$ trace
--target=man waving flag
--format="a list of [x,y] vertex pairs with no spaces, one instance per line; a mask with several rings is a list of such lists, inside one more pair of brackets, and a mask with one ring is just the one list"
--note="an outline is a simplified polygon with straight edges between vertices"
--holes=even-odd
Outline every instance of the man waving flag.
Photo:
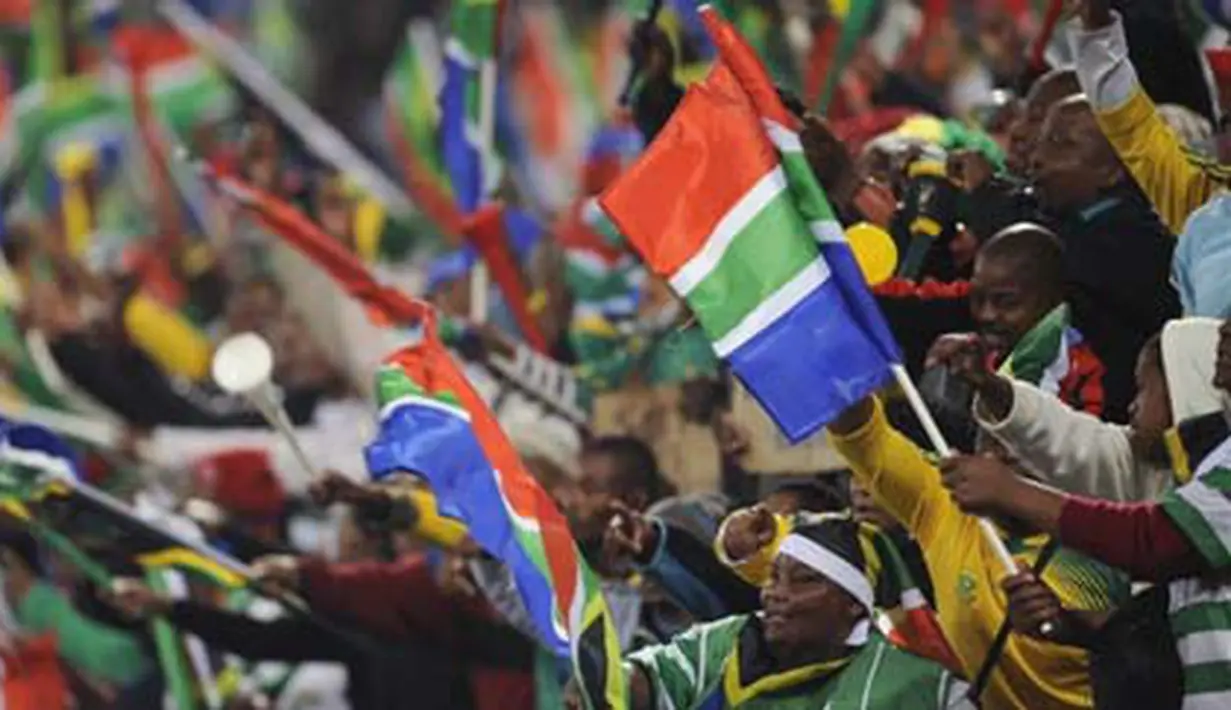
[[714,347],[793,443],[808,437],[843,409],[890,380],[901,355],[865,285],[842,230],[804,156],[799,133],[801,122],[784,107],[762,64],[738,33],[708,6],[701,9],[702,18],[720,56],[707,78],[692,87],[642,159],[599,198],[602,208],[648,264],[686,300]]
[[380,408],[380,432],[365,453],[370,474],[378,479],[397,473],[422,475],[436,495],[442,514],[463,521],[475,542],[507,565],[538,632],[539,641],[562,658],[570,655],[588,707],[624,710],[626,692],[618,642],[597,578],[580,554],[565,519],[547,493],[530,476],[491,413],[451,359],[429,323],[422,342],[392,355],[377,373],[377,397]]

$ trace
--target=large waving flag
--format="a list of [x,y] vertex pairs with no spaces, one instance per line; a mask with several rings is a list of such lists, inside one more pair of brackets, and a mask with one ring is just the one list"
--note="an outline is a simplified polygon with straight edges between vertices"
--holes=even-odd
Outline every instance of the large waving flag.
[[700,12],[720,57],[706,79],[690,88],[675,113],[640,161],[600,197],[600,205],[654,272],[668,279],[673,289],[686,300],[715,348],[793,443],[808,437],[846,407],[892,379],[892,367],[901,360],[898,348],[865,285],[842,230],[803,154],[798,121],[782,104],[760,61],[735,30],[707,6]]
[[440,503],[441,511],[464,522],[475,541],[509,567],[543,644],[560,656],[570,655],[591,708],[626,708],[618,642],[600,587],[600,581],[581,557],[564,518],[548,495],[527,472],[494,417],[457,368],[428,323],[423,341],[390,357],[376,376],[381,432],[365,452],[370,472],[377,479],[396,472],[412,472],[426,478]]

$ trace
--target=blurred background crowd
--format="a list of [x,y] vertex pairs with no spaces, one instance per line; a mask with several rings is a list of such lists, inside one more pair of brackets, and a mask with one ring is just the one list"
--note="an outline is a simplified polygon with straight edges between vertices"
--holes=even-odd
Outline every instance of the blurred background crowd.
[[[420,480],[371,481],[364,453],[385,400],[373,380],[383,358],[422,334],[373,307],[373,293],[398,291],[435,307],[440,335],[537,481],[565,515],[582,556],[599,576],[629,670],[631,707],[907,707],[959,707],[965,693],[986,708],[1217,707],[1231,700],[1231,646],[1225,609],[1201,621],[1207,666],[1197,672],[1180,628],[1161,619],[1185,603],[1173,584],[1169,603],[1131,583],[1218,578],[1230,526],[1147,528],[1145,510],[1111,507],[1179,494],[1225,435],[1231,342],[1220,344],[1219,325],[1231,312],[1226,112],[1231,98],[1231,24],[1222,3],[1181,0],[728,0],[714,5],[761,58],[784,106],[800,120],[802,146],[945,440],[980,457],[943,458],[901,392],[856,403],[824,431],[792,445],[715,352],[703,324],[617,230],[596,199],[630,170],[719,54],[694,1],[0,0],[0,417],[44,426],[69,443],[78,488],[32,494],[0,475],[0,642],[5,708],[560,708],[576,690],[536,633],[495,550],[481,551]],[[799,593],[779,558],[810,543],[876,568],[875,603],[808,563],[857,602],[855,611]],[[241,333],[258,333],[273,350],[270,396],[282,406],[294,436],[271,424],[262,402],[219,386],[210,372],[218,346]],[[887,662],[905,689],[829,646],[863,648],[862,615],[900,620],[871,634],[915,655]],[[973,522],[987,514],[1023,570],[1002,587]],[[1007,469],[1090,500],[1035,499]],[[926,609],[937,637],[903,633],[902,610]],[[768,618],[751,652],[742,627],[695,623]],[[881,694],[843,690],[836,676],[857,674]],[[854,537],[878,527],[877,562]],[[665,174],[657,187],[684,202],[691,196]],[[847,530],[812,515],[848,512]]]

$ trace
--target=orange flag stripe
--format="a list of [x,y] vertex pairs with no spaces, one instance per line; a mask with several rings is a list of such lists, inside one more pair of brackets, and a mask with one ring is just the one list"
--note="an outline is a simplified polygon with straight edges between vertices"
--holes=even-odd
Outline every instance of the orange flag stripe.
[[[767,173],[778,166],[778,156],[769,142],[747,130],[749,121],[760,123],[743,89],[729,69],[717,64],[708,80],[691,86],[676,111],[691,114],[688,120],[674,120],[668,124],[626,176],[603,195],[601,201],[608,215],[621,214],[620,232],[626,235],[656,234],[665,237],[636,245],[657,273],[673,274],[705,244],[722,218]],[[641,188],[647,183],[640,173],[650,173],[661,189],[649,193]],[[711,146],[724,146],[716,153]]]

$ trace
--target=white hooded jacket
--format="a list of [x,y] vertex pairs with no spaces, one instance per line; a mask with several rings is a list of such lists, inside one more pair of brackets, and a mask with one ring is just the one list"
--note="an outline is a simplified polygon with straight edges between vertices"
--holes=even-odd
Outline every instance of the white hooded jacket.
[[[1059,400],[1033,386],[1014,381],[1014,402],[1006,418],[994,422],[976,397],[972,412],[982,431],[993,437],[1037,479],[1067,492],[1116,501],[1150,500],[1157,497],[1173,485],[1172,470],[1137,459],[1131,446],[1128,427],[1107,423],[1083,412],[1074,411]],[[1163,366],[1174,423],[1215,412],[1228,410],[1228,395],[1213,386],[1220,320],[1209,318],[1190,318],[1170,321],[1164,328],[1161,341]]]

